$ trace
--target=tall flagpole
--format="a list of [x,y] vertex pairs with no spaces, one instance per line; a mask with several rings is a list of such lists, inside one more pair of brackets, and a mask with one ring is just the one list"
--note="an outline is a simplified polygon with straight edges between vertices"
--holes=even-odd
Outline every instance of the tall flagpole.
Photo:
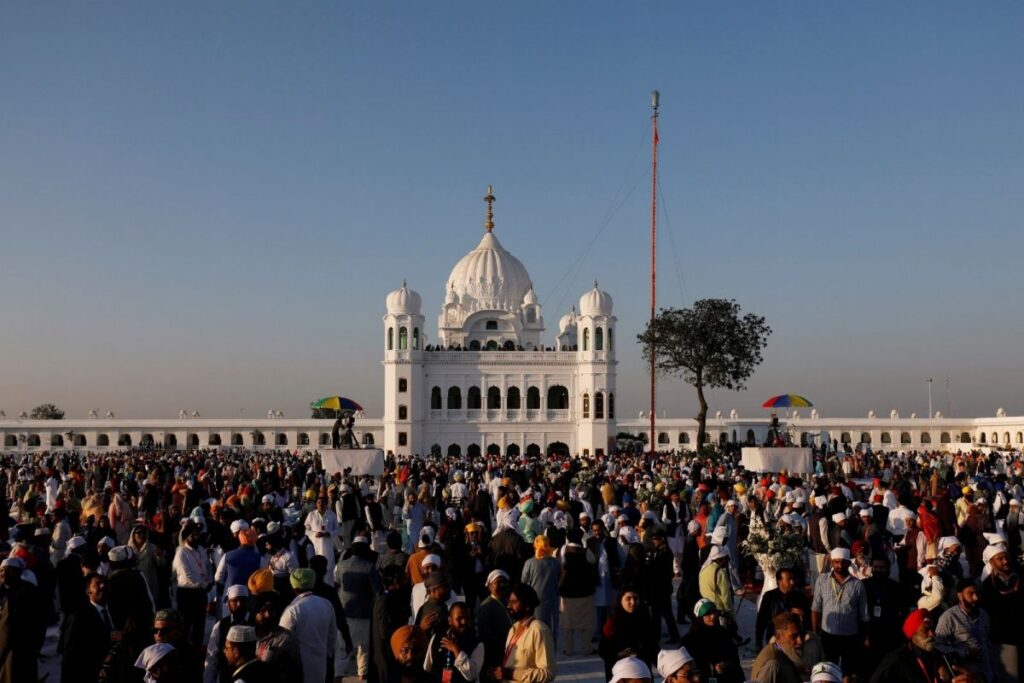
[[[653,132],[652,141],[652,179],[651,202],[651,270],[650,321],[652,331],[656,315],[656,210],[657,188],[657,159],[659,138],[658,133],[658,114],[660,95],[658,91],[654,90],[651,95]],[[652,342],[650,353],[650,452],[654,453],[657,443],[657,434],[655,430],[656,412],[656,366],[655,349]]]

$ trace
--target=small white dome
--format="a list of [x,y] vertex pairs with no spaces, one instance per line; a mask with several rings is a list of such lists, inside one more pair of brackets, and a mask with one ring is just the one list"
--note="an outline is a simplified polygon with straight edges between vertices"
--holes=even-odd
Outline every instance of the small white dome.
[[453,288],[449,288],[446,294],[445,299],[445,305],[458,305],[459,301],[459,298]]
[[523,302],[524,305],[535,305],[539,302],[533,288],[531,284],[530,288],[524,297]]
[[579,301],[579,307],[581,315],[590,316],[611,316],[613,308],[613,301],[610,295],[599,288],[595,280],[594,287],[583,295]]
[[401,289],[393,291],[387,295],[386,302],[387,313],[391,315],[420,315],[421,307],[421,298],[419,294],[408,288],[404,280]]
[[560,334],[563,334],[570,330],[574,332],[577,326],[577,317],[574,310],[562,317],[559,322],[559,328]]

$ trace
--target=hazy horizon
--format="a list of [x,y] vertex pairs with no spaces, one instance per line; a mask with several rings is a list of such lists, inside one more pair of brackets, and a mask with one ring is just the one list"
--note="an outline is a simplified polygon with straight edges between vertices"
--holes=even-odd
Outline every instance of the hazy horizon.
[[[745,310],[764,315],[775,332],[746,393],[713,392],[711,410],[761,416],[764,399],[786,391],[808,396],[825,417],[927,413],[930,376],[934,409],[957,417],[1024,414],[1019,264],[1024,248],[1024,96],[1018,67],[1024,62],[1024,5],[1012,2],[743,5],[586,3],[308,4],[229,1],[164,5],[7,3],[0,10],[0,226],[6,257],[0,273],[0,408],[10,418],[48,401],[83,419],[91,408],[123,417],[174,417],[182,408],[209,417],[309,416],[308,402],[337,392],[381,414],[384,297],[405,279],[421,295],[429,343],[434,340],[448,272],[483,234],[485,188],[494,185],[496,236],[526,266],[544,310],[546,344],[553,345],[559,319],[596,278],[616,301],[619,418],[633,417],[647,406],[647,377],[635,339],[648,315],[650,90],[661,90],[659,306],[685,306],[702,297],[735,298]],[[694,391],[679,380],[661,379],[658,406],[672,417],[696,414]]]

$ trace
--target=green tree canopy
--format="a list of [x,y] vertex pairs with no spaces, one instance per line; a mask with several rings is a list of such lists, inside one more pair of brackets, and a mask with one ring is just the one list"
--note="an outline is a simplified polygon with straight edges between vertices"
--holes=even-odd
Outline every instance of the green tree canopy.
[[65,418],[65,411],[59,408],[55,405],[51,403],[46,403],[35,407],[30,414],[30,419],[43,420],[59,420]]
[[751,313],[742,315],[740,307],[734,300],[716,299],[703,299],[695,302],[692,308],[663,309],[637,338],[643,347],[644,357],[649,363],[653,354],[656,373],[679,377],[696,388],[700,407],[697,419],[699,424],[697,444],[699,449],[705,442],[708,405],[704,395],[704,387],[745,390],[746,382],[763,359],[762,352],[772,331],[765,323],[765,318]]

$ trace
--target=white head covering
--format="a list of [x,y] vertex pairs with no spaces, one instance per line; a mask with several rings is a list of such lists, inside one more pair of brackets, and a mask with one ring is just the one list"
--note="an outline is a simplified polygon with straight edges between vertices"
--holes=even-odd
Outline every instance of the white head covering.
[[695,660],[684,646],[676,650],[661,650],[658,655],[657,660],[657,672],[664,678],[668,678],[677,672],[684,666]]
[[608,683],[616,683],[623,679],[631,679],[652,678],[650,670],[646,664],[640,659],[634,656],[630,656],[618,660],[612,668],[612,677]]
[[963,546],[959,539],[955,536],[944,536],[939,539],[938,549],[941,552],[950,547],[955,546]]
[[833,514],[831,518],[834,523],[838,523],[847,519],[847,516],[845,512],[838,512]]
[[812,668],[811,675],[811,683],[842,683],[843,679],[843,675],[839,666],[830,662],[824,661],[817,664]]
[[102,545],[106,545],[109,549],[117,546],[116,540],[108,536],[101,539],[97,544],[97,546]]
[[232,534],[237,534],[241,532],[249,529],[249,524],[244,520],[234,520],[230,526],[230,530]]
[[851,561],[851,555],[849,549],[843,548],[833,548],[830,553],[830,559],[837,559],[847,561]]
[[700,523],[695,520],[691,520],[687,526],[687,534],[693,534],[697,533],[700,529]]
[[996,555],[1008,553],[1006,547],[1002,545],[988,545],[983,552],[983,560],[987,565]]
[[728,531],[725,526],[718,526],[712,531],[711,538],[712,545],[720,545],[724,544],[728,536]]
[[618,537],[628,543],[639,543],[639,536],[635,528],[630,526],[624,526],[619,529]]
[[235,584],[227,588],[226,593],[226,599],[234,599],[251,596],[247,587],[247,586],[239,584]]
[[67,543],[67,550],[70,551],[86,545],[87,542],[85,538],[81,536],[73,536]]
[[724,547],[720,546],[713,546],[709,554],[708,559],[709,562],[725,557],[729,557],[729,553]]
[[490,572],[487,576],[486,581],[486,585],[490,586],[489,585],[496,580],[500,578],[503,578],[507,580],[511,580],[509,576],[504,570],[499,569],[495,569]]
[[144,648],[141,652],[135,663],[135,667],[141,669],[147,673],[146,680],[148,681],[155,680],[148,673],[160,660],[175,650],[174,646],[167,643],[157,643]]
[[275,534],[279,532],[281,528],[281,523],[274,521],[270,521],[267,526],[267,534],[271,535]]
[[108,558],[110,562],[124,562],[131,558],[131,550],[126,546],[116,546],[110,550],[108,554]]
[[428,565],[433,565],[439,568],[442,566],[442,562],[440,556],[433,554],[428,554],[421,560],[420,565],[422,567]]
[[1001,533],[983,532],[983,535],[989,545],[998,545],[1007,543],[1007,538]]
[[227,642],[240,643],[256,642],[258,638],[253,626],[245,625],[235,625],[230,627],[226,637]]

